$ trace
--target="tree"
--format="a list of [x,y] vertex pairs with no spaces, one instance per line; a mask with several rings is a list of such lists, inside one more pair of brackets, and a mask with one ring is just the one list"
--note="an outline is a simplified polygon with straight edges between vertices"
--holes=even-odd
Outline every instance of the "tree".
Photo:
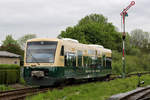
[[79,21],[78,24],[72,27],[70,27],[66,28],[66,30],[61,32],[61,33],[58,37],[68,38],[72,38],[77,40],[82,43],[93,44],[97,44],[102,45],[107,48],[114,49],[118,49],[116,50],[120,49],[121,45],[121,40],[122,42],[121,35],[120,33],[116,31],[116,27],[111,23],[109,23],[107,22],[107,18],[106,18],[102,15],[96,14],[92,14],[87,16],[86,16]]
[[147,47],[148,47],[149,37],[149,33],[147,32],[142,31],[144,30],[138,29],[134,29],[136,30],[132,30],[130,34],[131,35],[130,40],[132,45],[138,47],[142,48]]
[[6,51],[20,55],[22,58],[24,55],[24,51],[19,47],[21,46],[13,44],[9,44],[5,46],[3,44],[0,48],[1,51]]
[[2,42],[2,46],[6,46],[11,44],[15,45],[19,45],[16,40],[15,41],[12,37],[12,35],[7,35],[5,40],[3,41]]
[[11,35],[7,35],[5,40],[2,42],[2,47],[1,45],[0,50],[5,51],[6,51],[20,55],[21,55],[22,59],[23,58],[24,52],[20,47],[18,43],[17,44],[17,40],[14,40]]
[[27,34],[23,36],[18,39],[18,42],[21,48],[24,49],[25,48],[25,44],[27,40],[34,38],[36,38],[36,34]]

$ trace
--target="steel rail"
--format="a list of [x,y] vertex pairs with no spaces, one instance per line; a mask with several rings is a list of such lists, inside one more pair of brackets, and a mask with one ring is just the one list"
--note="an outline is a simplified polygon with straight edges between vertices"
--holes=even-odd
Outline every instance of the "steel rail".
[[150,98],[150,86],[146,86],[148,87],[141,87],[131,91],[125,93],[121,93],[116,95],[111,96],[108,100],[148,100],[146,99]]
[[8,91],[0,92],[0,100],[16,100],[25,98],[25,97],[33,95],[37,93],[45,92],[49,90],[49,88],[45,88],[41,89],[37,87],[38,88],[25,88],[21,89],[13,90]]

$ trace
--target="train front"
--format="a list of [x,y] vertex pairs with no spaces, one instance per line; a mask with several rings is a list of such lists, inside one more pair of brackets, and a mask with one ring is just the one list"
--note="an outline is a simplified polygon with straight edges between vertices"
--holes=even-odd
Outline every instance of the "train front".
[[[60,72],[62,69],[62,65],[64,64],[60,64],[56,57],[58,56],[57,49],[59,50],[60,48],[58,47],[59,43],[57,42],[60,40],[56,39],[32,39],[28,41],[27,41],[25,50],[24,61],[24,65],[23,74],[24,78],[27,83],[27,84],[31,85],[46,86],[55,84],[59,79],[60,81],[60,76],[58,76]],[[55,67],[57,66],[61,66],[61,67]]]

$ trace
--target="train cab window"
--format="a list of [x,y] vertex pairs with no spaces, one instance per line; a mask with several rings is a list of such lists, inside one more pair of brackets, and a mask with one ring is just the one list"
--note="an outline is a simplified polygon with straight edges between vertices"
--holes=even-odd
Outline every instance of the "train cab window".
[[63,56],[64,56],[64,46],[61,47],[61,51],[60,55]]
[[55,55],[57,48],[57,43],[59,42],[51,41],[31,41],[33,42],[29,42],[27,43],[26,54],[26,62],[29,63],[54,63],[55,61]]

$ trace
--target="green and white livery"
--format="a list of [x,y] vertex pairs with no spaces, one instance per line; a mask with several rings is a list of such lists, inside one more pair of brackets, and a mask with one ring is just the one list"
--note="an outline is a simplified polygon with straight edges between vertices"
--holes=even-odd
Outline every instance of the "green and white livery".
[[62,82],[69,79],[85,79],[98,78],[110,75],[112,70],[111,66],[111,62],[112,58],[111,57],[111,53],[112,53],[110,49],[107,49],[100,45],[86,44],[79,43],[77,40],[67,38],[61,39],[41,38],[35,38],[37,39],[32,39],[27,41],[24,59],[24,78],[27,83],[33,85],[38,85],[42,86],[49,85],[53,85],[57,83]]

